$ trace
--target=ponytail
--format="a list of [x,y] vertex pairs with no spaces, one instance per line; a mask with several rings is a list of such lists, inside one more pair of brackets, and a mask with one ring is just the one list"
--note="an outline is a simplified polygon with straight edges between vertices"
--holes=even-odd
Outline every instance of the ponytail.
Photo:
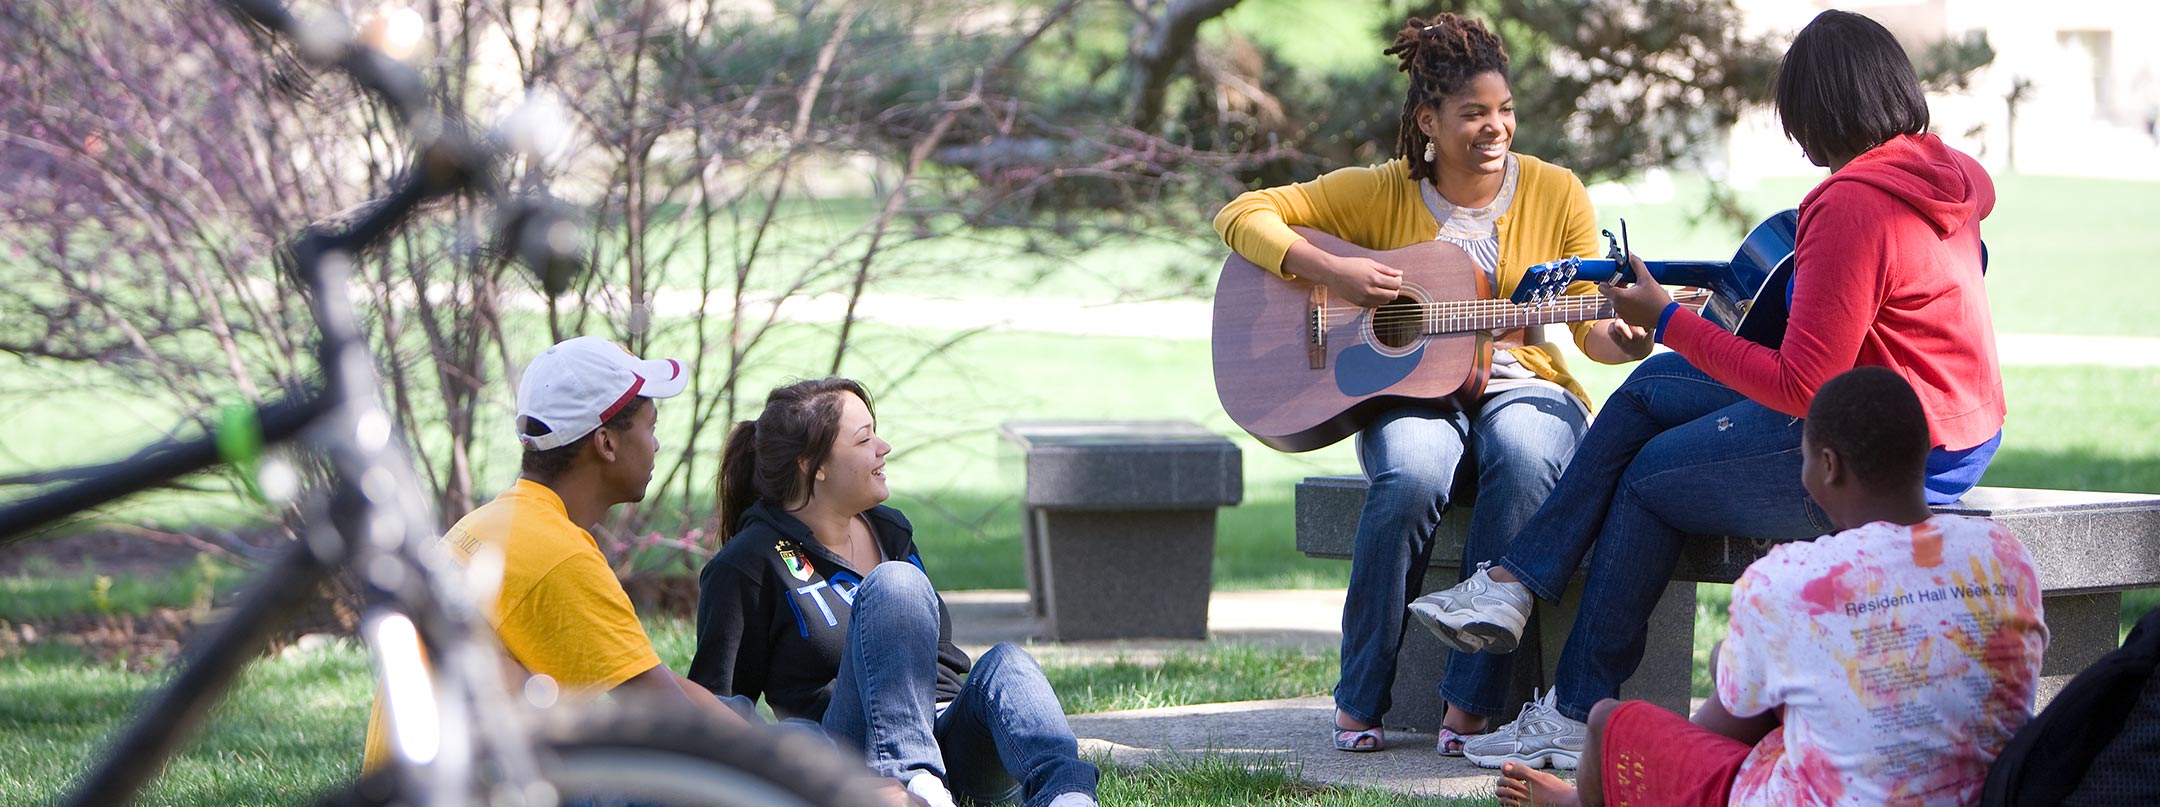
[[755,420],[746,420],[735,423],[724,440],[717,494],[720,519],[718,532],[722,544],[739,529],[742,515],[757,498],[755,479],[757,464],[757,425]]

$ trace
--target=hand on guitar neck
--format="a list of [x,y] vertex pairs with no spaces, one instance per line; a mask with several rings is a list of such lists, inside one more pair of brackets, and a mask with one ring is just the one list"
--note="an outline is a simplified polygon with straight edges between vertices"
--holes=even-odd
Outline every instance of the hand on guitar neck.
[[1399,295],[1403,280],[1403,271],[1367,257],[1333,255],[1315,246],[1308,240],[1300,240],[1293,243],[1283,259],[1282,268],[1285,273],[1305,279],[1325,287],[1336,297],[1353,305],[1370,308],[1394,301]]
[[[1654,330],[1666,307],[1673,302],[1672,296],[1661,284],[1654,282],[1621,284],[1617,282],[1599,283],[1599,291],[1611,302],[1616,316],[1628,325],[1641,330]],[[1642,259],[1630,253],[1628,260],[1637,277],[1648,277],[1649,273]]]

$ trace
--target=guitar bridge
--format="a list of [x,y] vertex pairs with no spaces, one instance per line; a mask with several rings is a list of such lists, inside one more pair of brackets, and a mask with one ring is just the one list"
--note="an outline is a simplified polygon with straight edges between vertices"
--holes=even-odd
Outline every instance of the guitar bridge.
[[1326,368],[1326,353],[1325,336],[1327,329],[1326,304],[1326,292],[1324,287],[1314,283],[1310,291],[1307,335],[1309,367],[1314,370],[1321,370]]

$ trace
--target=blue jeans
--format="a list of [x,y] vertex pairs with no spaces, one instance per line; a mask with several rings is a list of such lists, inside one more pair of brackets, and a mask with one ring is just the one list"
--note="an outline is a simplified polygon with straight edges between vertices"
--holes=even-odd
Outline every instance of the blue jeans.
[[[1568,392],[1542,385],[1507,390],[1487,397],[1474,412],[1409,406],[1390,411],[1358,434],[1358,456],[1370,483],[1354,542],[1342,624],[1341,675],[1335,691],[1336,708],[1362,722],[1378,726],[1388,709],[1410,599],[1419,594],[1434,545],[1434,532],[1453,495],[1452,488],[1466,451],[1475,458],[1478,491],[1461,562],[1465,577],[1480,563],[1496,558],[1558,480],[1585,429],[1583,413]],[[1449,702],[1472,714],[1491,715],[1502,707],[1513,659],[1489,654],[1452,654],[1439,692]]]
[[1826,516],[1807,494],[1800,481],[1802,420],[1762,406],[1708,376],[1674,352],[1646,359],[1603,405],[1558,484],[1498,561],[1545,601],[1557,601],[1570,578],[1588,555],[1581,605],[1565,645],[1554,683],[1559,712],[1581,721],[1599,699],[1617,697],[1619,686],[1634,673],[1644,653],[1648,617],[1668,582],[1688,534],[1725,535],[1782,540],[1812,538],[1831,530]]
[[855,592],[846,646],[821,726],[837,742],[863,749],[875,774],[904,781],[922,770],[938,775],[957,796],[984,802],[1017,803],[1038,807],[1067,792],[1094,794],[1099,770],[1077,757],[1077,743],[1057,699],[1039,667],[1025,651],[1008,643],[998,644],[976,661],[959,696],[940,712],[935,701],[939,618],[938,596],[925,575],[910,563],[893,561],[875,567]]

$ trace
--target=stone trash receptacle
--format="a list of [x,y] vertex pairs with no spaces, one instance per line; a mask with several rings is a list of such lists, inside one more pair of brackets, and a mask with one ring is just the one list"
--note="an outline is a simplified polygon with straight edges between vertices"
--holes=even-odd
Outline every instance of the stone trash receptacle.
[[1232,441],[1187,420],[1143,421],[1009,421],[1002,430],[1014,450],[1007,457],[1024,470],[1023,547],[1032,609],[1044,620],[1048,639],[1059,641],[1142,638],[1206,638],[1217,510],[1242,500],[1242,453]]

